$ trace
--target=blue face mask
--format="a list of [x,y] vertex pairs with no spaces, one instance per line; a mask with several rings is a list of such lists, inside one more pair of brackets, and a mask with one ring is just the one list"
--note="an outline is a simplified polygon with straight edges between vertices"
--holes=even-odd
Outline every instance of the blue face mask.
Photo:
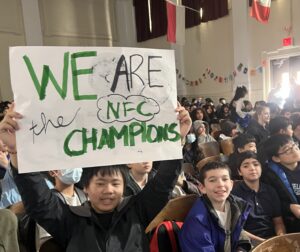
[[60,171],[60,173],[62,174],[58,175],[58,177],[62,183],[69,185],[71,185],[79,182],[81,178],[82,172],[82,168],[76,168],[72,169],[65,169]]
[[191,133],[187,135],[186,138],[187,143],[190,143],[188,144],[195,142],[196,141],[196,137],[194,133]]

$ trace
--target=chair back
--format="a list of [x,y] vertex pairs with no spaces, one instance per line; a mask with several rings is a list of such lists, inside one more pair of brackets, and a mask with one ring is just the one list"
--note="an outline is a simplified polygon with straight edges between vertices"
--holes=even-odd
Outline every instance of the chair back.
[[219,155],[220,153],[220,147],[218,142],[215,141],[213,142],[202,143],[198,145],[199,151],[201,151],[203,154],[204,158]]
[[253,252],[270,252],[268,251],[277,252],[295,252],[300,251],[300,233],[289,233],[291,234],[287,234],[280,236],[276,236],[265,241],[260,244],[251,251]]
[[180,197],[170,200],[167,204],[160,212],[151,222],[148,226],[145,231],[145,233],[149,233],[150,232],[154,229],[162,222],[166,220],[170,220],[179,221],[183,222],[188,213],[196,200],[199,197],[196,195],[190,194],[192,195],[188,195]]
[[229,139],[221,140],[220,142],[220,146],[223,154],[227,156],[228,156],[234,152],[234,146],[231,138]]
[[199,161],[196,166],[196,168],[199,172],[201,170],[203,166],[209,162],[216,161],[222,161],[222,159],[221,155],[217,155],[213,156],[207,157]]
[[192,163],[183,163],[182,166],[182,170],[183,172],[192,176],[196,173],[196,170],[194,168]]

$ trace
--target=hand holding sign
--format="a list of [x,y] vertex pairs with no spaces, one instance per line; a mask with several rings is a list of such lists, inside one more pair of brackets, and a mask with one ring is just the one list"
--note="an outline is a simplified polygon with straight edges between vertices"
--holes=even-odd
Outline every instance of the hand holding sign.
[[20,172],[51,170],[53,166],[64,168],[81,167],[142,162],[146,160],[162,160],[183,158],[180,142],[180,136],[184,137],[190,125],[187,113],[181,108],[177,109],[182,127],[180,131],[176,113],[172,113],[176,107],[176,78],[174,52],[169,50],[129,48],[82,47],[12,47],[10,51],[10,59],[11,81],[17,109],[25,118],[20,122],[21,130],[17,132],[18,158]]
[[180,129],[181,137],[183,140],[190,130],[192,123],[192,121],[188,111],[182,106],[181,106],[179,102],[178,103],[178,107],[176,109],[177,112],[179,112],[178,117],[179,122],[180,120]]
[[21,119],[22,115],[14,111],[14,104],[12,104],[8,110],[4,118],[0,123],[0,138],[4,145],[7,147],[7,151],[10,153],[15,153],[16,151],[16,141],[15,132],[20,128],[16,119]]

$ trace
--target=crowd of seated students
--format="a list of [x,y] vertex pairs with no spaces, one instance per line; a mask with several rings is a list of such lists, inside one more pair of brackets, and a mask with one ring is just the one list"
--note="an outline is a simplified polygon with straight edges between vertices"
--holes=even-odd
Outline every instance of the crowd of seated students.
[[[177,161],[161,161],[154,165],[150,162],[84,169],[81,185],[89,200],[79,208],[66,207],[66,205],[81,205],[83,202],[77,200],[76,204],[70,204],[66,198],[74,196],[74,191],[63,200],[54,193],[46,184],[44,177],[40,174],[18,174],[15,149],[8,143],[3,147],[0,158],[1,194],[0,226],[4,225],[11,226],[14,231],[7,233],[7,237],[0,238],[0,247],[12,247],[4,251],[28,251],[17,243],[17,222],[14,215],[10,216],[4,208],[9,208],[22,200],[25,205],[26,213],[50,233],[64,251],[145,251],[149,251],[148,244],[150,238],[142,233],[148,224],[164,206],[170,198],[190,194],[196,194],[200,197],[195,203],[187,217],[179,236],[182,251],[249,251],[251,247],[273,236],[293,232],[300,232],[300,152],[298,145],[300,138],[300,110],[290,107],[280,112],[274,105],[261,101],[257,102],[252,111],[252,104],[244,99],[247,93],[247,88],[239,88],[229,105],[224,98],[219,98],[219,103],[215,108],[212,99],[208,98],[202,103],[202,99],[196,99],[191,103],[184,99],[179,110],[183,127],[187,130],[183,134],[183,162],[192,164],[193,174],[181,170],[181,163]],[[228,139],[234,144],[231,155],[220,154],[222,162],[209,162],[198,170],[197,163],[206,158],[199,146],[204,143],[217,142],[222,153],[220,142]],[[16,112],[10,111],[10,117],[3,113],[4,123],[0,123],[0,130],[5,132],[7,125],[14,128],[17,120],[22,118]],[[63,173],[54,170],[51,174],[55,179],[54,185],[58,192],[64,191],[58,189]],[[110,184],[112,188],[108,197],[103,188]],[[4,196],[12,202],[5,204]],[[42,243],[37,242],[36,252]]]
[[[233,187],[233,193],[247,201],[252,207],[244,227],[252,241],[254,245],[275,235],[281,235],[285,233],[300,232],[300,214],[300,201],[299,197],[300,193],[300,151],[298,147],[300,136],[300,108],[292,106],[288,102],[283,110],[274,104],[261,101],[256,102],[253,110],[251,110],[252,106],[248,101],[242,102],[248,91],[244,88],[238,88],[235,97],[229,105],[231,115],[224,120],[223,117],[218,117],[219,113],[216,113],[217,117],[214,122],[218,121],[221,129],[218,134],[211,131],[210,134],[219,142],[225,139],[231,139],[234,147],[232,154],[227,157],[226,162],[230,168],[235,184]],[[189,241],[187,246],[184,240],[183,243],[185,247],[182,251],[193,251],[193,249],[198,251],[198,247],[189,247],[195,237],[189,236],[188,232],[184,231],[184,238]],[[193,150],[197,152],[190,156],[206,159],[196,145]],[[195,162],[191,162],[197,171],[197,163],[202,160],[200,158]],[[249,173],[256,178],[249,182],[247,178]],[[224,105],[220,104],[225,100],[220,98],[219,109]],[[193,145],[190,139],[188,145]],[[184,146],[184,153],[186,153],[186,146]],[[200,104],[195,109],[201,108]],[[210,251],[218,251],[216,248]],[[237,134],[233,133],[237,129]],[[187,222],[192,223],[197,220]],[[192,218],[199,218],[195,216]]]

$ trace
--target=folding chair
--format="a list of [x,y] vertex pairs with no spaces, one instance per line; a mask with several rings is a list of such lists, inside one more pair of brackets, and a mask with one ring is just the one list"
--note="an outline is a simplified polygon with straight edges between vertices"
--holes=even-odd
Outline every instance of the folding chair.
[[192,163],[183,163],[182,166],[182,170],[183,172],[192,176],[195,174],[196,170],[194,168]]
[[196,166],[196,168],[199,172],[201,170],[203,166],[209,162],[216,161],[222,161],[222,159],[221,155],[215,155],[213,156],[207,157],[199,161]]
[[202,143],[198,145],[199,151],[201,151],[206,159],[207,156],[208,157],[215,156],[220,154],[220,147],[218,142],[210,142],[206,143]]
[[220,146],[223,154],[227,156],[228,156],[234,152],[234,146],[231,138],[229,139],[221,140],[220,142]]
[[191,208],[198,197],[199,196],[195,195],[191,194],[192,195],[188,195],[180,197],[170,200],[167,204],[161,211],[152,221],[148,226],[145,231],[145,233],[149,233],[150,232],[154,229],[162,222],[168,220],[178,221],[182,221],[183,222],[186,216]]
[[295,252],[300,251],[300,233],[289,233],[291,234],[287,234],[280,236],[276,236],[265,241],[260,244],[251,251],[253,252],[270,252],[268,251],[277,252]]

